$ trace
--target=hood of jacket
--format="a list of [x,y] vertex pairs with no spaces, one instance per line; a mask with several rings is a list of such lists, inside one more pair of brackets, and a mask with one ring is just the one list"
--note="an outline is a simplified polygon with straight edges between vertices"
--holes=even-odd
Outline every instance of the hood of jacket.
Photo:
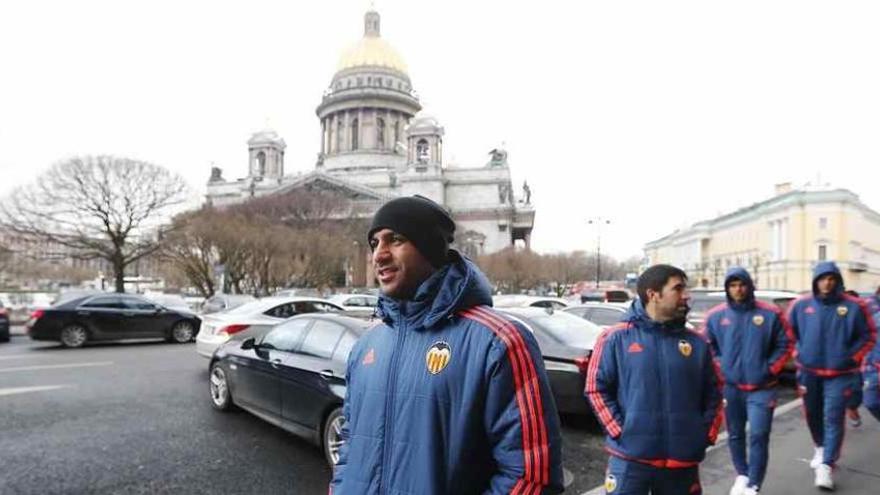
[[[725,294],[728,304],[731,308],[736,310],[743,309],[751,309],[755,307],[755,290],[754,283],[750,275],[746,269],[741,267],[731,267],[728,271],[725,277],[724,284]],[[740,280],[747,286],[747,293],[746,300],[742,303],[737,303],[729,296],[729,285],[734,280]]]
[[435,272],[419,286],[414,297],[410,300],[398,300],[384,295],[380,296],[377,307],[377,314],[389,327],[404,320],[410,326],[420,326],[429,329],[458,311],[479,305],[492,306],[491,286],[488,280],[473,262],[454,250],[449,250],[449,262]]
[[[812,291],[814,296],[817,300],[826,301],[830,303],[835,303],[841,300],[845,289],[843,279],[837,265],[831,261],[825,261],[817,264],[813,270]],[[818,291],[818,279],[827,274],[833,275],[837,281],[835,290],[828,298],[823,298]]]

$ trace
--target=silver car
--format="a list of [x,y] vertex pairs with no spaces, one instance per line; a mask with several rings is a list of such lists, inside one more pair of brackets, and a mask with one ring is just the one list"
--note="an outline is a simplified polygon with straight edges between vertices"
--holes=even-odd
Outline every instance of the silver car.
[[210,359],[219,345],[231,340],[244,340],[251,337],[258,337],[282,321],[300,314],[315,313],[340,312],[344,311],[342,307],[325,299],[305,297],[268,297],[244,304],[228,311],[203,315],[201,328],[196,339],[196,349],[199,355]]

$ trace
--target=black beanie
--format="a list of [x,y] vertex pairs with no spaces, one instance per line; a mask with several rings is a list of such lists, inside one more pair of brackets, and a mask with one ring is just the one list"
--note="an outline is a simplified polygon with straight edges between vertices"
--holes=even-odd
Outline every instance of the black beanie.
[[384,228],[389,229],[404,236],[411,241],[423,256],[436,268],[446,264],[449,245],[454,240],[455,223],[444,209],[432,200],[419,195],[397,198],[389,201],[379,208],[375,214],[367,238],[369,243],[374,233]]

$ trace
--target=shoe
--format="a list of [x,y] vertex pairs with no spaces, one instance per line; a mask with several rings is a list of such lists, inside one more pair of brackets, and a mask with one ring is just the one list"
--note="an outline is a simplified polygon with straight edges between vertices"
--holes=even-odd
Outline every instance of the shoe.
[[742,495],[757,495],[759,494],[759,490],[756,486],[746,487],[745,489],[742,493]]
[[810,466],[812,469],[816,469],[823,463],[824,457],[824,447],[816,447],[814,455],[810,462]]
[[847,409],[846,414],[848,418],[850,426],[855,428],[860,427],[862,423],[860,415],[858,409]]
[[832,468],[826,464],[820,464],[815,471],[815,485],[816,487],[828,490],[834,490],[834,483],[832,477]]
[[733,485],[729,492],[729,495],[743,495],[746,488],[748,484],[749,479],[747,476],[739,475],[738,474]]

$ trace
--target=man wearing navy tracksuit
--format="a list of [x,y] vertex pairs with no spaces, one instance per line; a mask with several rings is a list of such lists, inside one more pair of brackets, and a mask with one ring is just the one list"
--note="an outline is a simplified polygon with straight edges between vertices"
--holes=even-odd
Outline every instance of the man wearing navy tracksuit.
[[[873,349],[865,360],[862,369],[862,374],[864,382],[863,403],[870,413],[880,422],[880,345],[875,343]],[[880,319],[880,308],[878,311],[873,313],[873,320],[876,326]]]
[[[778,376],[793,352],[794,335],[778,306],[755,300],[754,284],[749,273],[744,268],[736,267],[728,271],[724,282],[727,300],[707,313],[704,331],[720,363],[725,382],[724,395],[726,403],[725,412],[731,456],[738,475],[729,495],[756,495],[764,479],[769,458],[769,441],[774,409],[776,405]],[[746,455],[746,423],[749,423],[748,446],[748,459]]]
[[610,454],[605,484],[606,493],[631,495],[673,495],[702,493],[698,470],[706,448],[716,440],[722,417],[721,376],[707,340],[697,332],[686,329],[685,320],[688,310],[687,276],[680,269],[667,265],[654,265],[640,276],[637,285],[638,297],[623,322],[604,331],[595,344],[588,371],[585,392],[606,432],[606,449]]
[[844,283],[838,267],[832,262],[819,262],[815,268],[812,285],[812,295],[805,296],[791,303],[788,319],[796,337],[799,392],[802,396],[809,429],[816,448],[811,466],[815,471],[815,486],[833,490],[832,469],[840,456],[844,432],[845,408],[861,387],[859,372],[863,361],[874,345],[876,338],[876,328],[865,303],[861,300],[844,293]]

